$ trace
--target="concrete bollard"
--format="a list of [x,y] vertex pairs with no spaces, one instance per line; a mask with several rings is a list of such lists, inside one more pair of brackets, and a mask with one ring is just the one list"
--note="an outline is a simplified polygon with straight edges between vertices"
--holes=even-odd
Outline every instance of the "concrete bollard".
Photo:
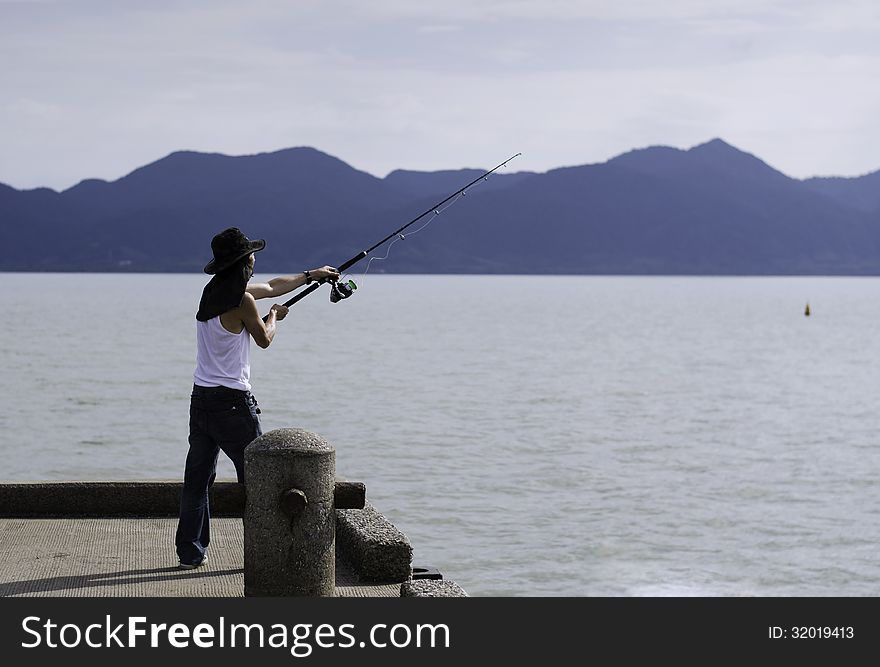
[[335,592],[335,519],[334,500],[335,478],[335,449],[321,437],[305,430],[288,428],[270,431],[253,441],[245,450],[245,475],[246,497],[244,516],[244,538],[245,596],[333,596]]

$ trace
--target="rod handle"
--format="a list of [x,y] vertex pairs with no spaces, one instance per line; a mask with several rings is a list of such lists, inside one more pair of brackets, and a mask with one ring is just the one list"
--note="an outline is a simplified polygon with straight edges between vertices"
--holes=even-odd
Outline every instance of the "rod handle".
[[[296,294],[295,296],[283,303],[283,305],[288,308],[306,296],[319,288],[324,281],[318,281]],[[268,314],[262,318],[264,323],[268,321]]]

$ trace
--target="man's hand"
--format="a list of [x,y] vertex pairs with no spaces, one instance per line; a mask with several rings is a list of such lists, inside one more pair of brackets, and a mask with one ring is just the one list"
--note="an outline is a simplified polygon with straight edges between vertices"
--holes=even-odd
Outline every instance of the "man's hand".
[[325,266],[317,269],[314,269],[309,272],[312,279],[320,281],[326,279],[335,280],[339,280],[339,273],[336,268],[329,266]]
[[286,306],[278,304],[274,304],[270,309],[270,313],[274,313],[277,321],[283,320],[286,316],[289,310]]

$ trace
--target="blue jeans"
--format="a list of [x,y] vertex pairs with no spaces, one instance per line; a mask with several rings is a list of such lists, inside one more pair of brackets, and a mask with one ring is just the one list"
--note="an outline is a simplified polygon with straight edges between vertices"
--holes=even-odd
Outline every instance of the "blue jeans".
[[189,442],[180,507],[180,515],[175,541],[180,562],[190,564],[198,563],[203,559],[210,540],[210,528],[209,489],[215,480],[217,459],[221,449],[231,459],[235,467],[239,484],[244,482],[244,450],[249,443],[262,434],[259,418],[260,410],[256,400],[249,392],[222,387],[202,387],[194,384],[190,404]]

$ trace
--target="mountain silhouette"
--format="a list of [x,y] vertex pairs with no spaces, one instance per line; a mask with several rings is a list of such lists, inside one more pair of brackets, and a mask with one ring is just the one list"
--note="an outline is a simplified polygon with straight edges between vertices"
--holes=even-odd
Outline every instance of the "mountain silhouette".
[[[430,215],[407,231],[411,233],[430,221],[423,234],[409,235],[376,270],[428,273],[707,274],[880,274],[880,171],[857,178],[793,179],[718,138],[686,150],[655,146],[630,151],[603,163],[561,168],[542,173],[506,169],[479,182],[438,217]],[[20,191],[0,183],[0,271],[199,271],[210,258],[210,238],[225,227],[237,226],[252,238],[267,238],[267,249],[260,253],[260,272],[292,272],[324,264],[340,264],[480,175],[482,168],[428,172],[398,170],[378,179],[314,148],[300,147],[244,157],[181,151],[144,166],[113,182],[88,179],[61,193],[45,188]]]
[[837,177],[818,177],[805,180],[805,184],[815,191],[831,197],[844,205],[868,212],[874,212],[880,209],[880,171],[876,171],[863,176],[851,178]]

